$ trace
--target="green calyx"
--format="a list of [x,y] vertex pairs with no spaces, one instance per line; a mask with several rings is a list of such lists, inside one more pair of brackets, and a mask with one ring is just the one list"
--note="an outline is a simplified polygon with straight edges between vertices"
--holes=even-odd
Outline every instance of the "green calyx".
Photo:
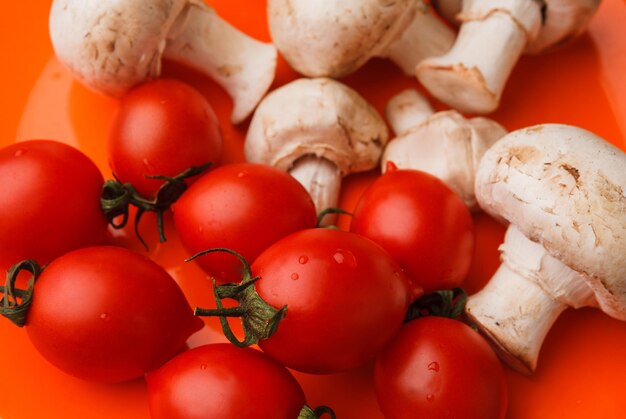
[[[147,199],[141,196],[130,183],[121,183],[114,175],[115,179],[107,180],[102,187],[101,198],[101,207],[110,225],[117,229],[121,229],[127,224],[129,216],[129,209],[131,205],[137,208],[135,219],[135,234],[145,248],[148,249],[147,245],[139,233],[138,226],[141,218],[146,211],[154,212],[157,216],[157,225],[160,243],[166,241],[163,224],[163,215],[170,207],[188,189],[186,179],[202,173],[208,169],[212,163],[207,163],[200,166],[194,166],[173,177],[165,176],[148,176],[146,178],[165,181],[159,189],[154,199]],[[121,220],[115,221],[121,216]]]
[[306,404],[301,410],[297,419],[318,419],[325,414],[329,415],[330,419],[336,419],[336,416],[334,412],[330,407],[324,406],[319,406],[313,409]]
[[349,212],[340,208],[330,207],[321,211],[317,216],[317,221],[316,226],[319,228],[334,228],[336,229],[337,227],[333,225],[322,227],[322,222],[324,218],[328,215],[340,214],[352,216],[352,213]]
[[405,318],[405,323],[420,317],[431,316],[435,316],[453,318],[459,318],[464,312],[467,299],[467,293],[461,288],[455,288],[451,290],[442,290],[423,295],[411,304]]
[[[5,286],[0,286],[0,291],[3,295],[0,301],[0,314],[12,321],[16,325],[20,327],[24,326],[26,322],[27,313],[32,301],[34,285],[40,274],[42,269],[34,260],[25,260],[14,265],[8,271]],[[32,274],[28,282],[26,290],[15,288],[15,284],[21,271],[28,271]]]
[[[189,261],[208,253],[223,252],[229,253],[239,258],[243,266],[242,282],[236,283],[230,283],[218,286],[214,278],[214,294],[216,309],[195,308],[194,315],[201,316],[219,317],[220,323],[224,333],[229,341],[239,347],[246,347],[257,343],[261,340],[271,337],[276,331],[281,320],[285,317],[287,306],[277,309],[265,302],[257,293],[254,285],[261,277],[253,277],[248,262],[237,252],[224,248],[215,248],[198,253],[185,261]],[[242,323],[244,334],[243,340],[237,339],[227,321],[227,317],[239,317]],[[227,298],[234,299],[239,303],[237,307],[229,308],[224,308],[222,300]]]

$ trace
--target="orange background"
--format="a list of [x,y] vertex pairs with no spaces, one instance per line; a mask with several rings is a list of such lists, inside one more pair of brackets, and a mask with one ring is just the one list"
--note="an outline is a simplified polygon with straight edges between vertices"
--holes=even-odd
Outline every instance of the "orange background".
[[[504,93],[501,108],[491,116],[510,130],[538,123],[553,122],[574,124],[592,131],[624,149],[626,145],[626,2],[619,0],[604,0],[587,33],[571,45],[545,55],[523,58],[514,71]],[[108,175],[104,147],[107,129],[117,102],[88,90],[74,82],[53,56],[47,30],[48,0],[4,1],[0,21],[2,62],[0,76],[3,83],[0,99],[0,145],[32,138],[51,138],[77,146],[89,155]],[[626,415],[623,378],[626,374],[626,325],[590,309],[565,311],[549,334],[543,348],[536,373],[529,378],[507,370],[509,389],[509,418],[618,418]],[[142,379],[115,386],[86,383],[61,373],[47,363],[32,347],[25,332],[0,318],[0,419],[44,418],[148,418],[145,389]],[[325,404],[332,406],[341,418],[380,418],[371,383],[371,365],[357,371],[333,376],[313,376],[297,374],[312,405]],[[186,255],[178,243],[169,218],[166,227],[169,241],[160,246],[145,228],[151,247],[151,256],[164,265],[183,287],[192,305],[209,305],[210,287],[205,275],[194,265],[180,263]],[[390,96],[407,87],[419,87],[416,81],[403,75],[389,62],[377,58],[343,81],[355,88],[381,112]],[[225,162],[242,161],[242,145],[246,124],[234,128],[229,122],[231,102],[222,89],[209,80],[168,63],[164,74],[183,77],[205,94],[214,106],[221,122],[226,144]],[[505,229],[485,215],[476,215],[478,250],[466,287],[470,293],[478,290],[495,270],[498,264],[497,247]],[[270,41],[265,18],[265,1],[211,0],[219,14],[234,25],[254,37]],[[350,211],[359,195],[376,174],[350,176],[345,180],[341,205]],[[208,327],[192,338],[191,345],[223,340],[211,320]],[[281,61],[275,87],[298,77]],[[122,236],[115,239],[118,243],[136,247],[134,239]],[[346,228],[348,219],[342,218],[339,225]]]

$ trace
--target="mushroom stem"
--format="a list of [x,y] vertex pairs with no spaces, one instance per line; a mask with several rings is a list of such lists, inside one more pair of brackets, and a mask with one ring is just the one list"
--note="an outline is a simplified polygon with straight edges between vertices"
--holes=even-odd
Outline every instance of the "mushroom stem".
[[[309,193],[315,205],[317,213],[329,208],[333,208],[337,207],[339,200],[342,176],[337,166],[327,159],[313,155],[306,155],[295,161],[289,173],[302,184]],[[321,225],[329,225],[334,223],[335,216],[332,213],[323,218]]]
[[417,76],[421,83],[436,97],[459,111],[478,114],[489,113],[497,108],[506,82],[514,66],[528,42],[536,38],[541,26],[541,3],[533,0],[513,0],[504,5],[502,1],[468,0],[463,3],[463,10],[459,16],[463,22],[454,45],[445,55],[425,59],[417,67]]
[[407,89],[396,95],[390,99],[385,108],[385,115],[394,132],[399,135],[419,125],[425,121],[436,112],[425,97],[413,89]]
[[455,35],[454,31],[442,22],[438,17],[434,15],[431,8],[422,3],[420,6],[416,7],[415,15],[403,32],[385,49],[382,55],[387,57],[400,67],[405,74],[412,77],[415,75],[415,71],[417,64],[427,57],[442,55],[450,49],[454,43]]
[[579,307],[596,304],[592,291],[579,274],[548,254],[542,246],[528,239],[515,227],[511,225],[507,230],[504,242],[501,247],[502,264],[488,283],[480,292],[469,297],[466,307],[466,311],[470,319],[491,339],[503,360],[516,370],[529,374],[535,370],[540,349],[547,334],[559,315],[568,307]]
[[273,45],[255,40],[232,26],[218,16],[216,12],[202,1],[198,0],[189,2],[185,10],[179,16],[168,36],[163,57],[186,65],[207,75],[224,88],[233,100],[234,104],[231,121],[237,123],[241,122],[251,113],[268,90],[274,78],[277,62],[277,51]]

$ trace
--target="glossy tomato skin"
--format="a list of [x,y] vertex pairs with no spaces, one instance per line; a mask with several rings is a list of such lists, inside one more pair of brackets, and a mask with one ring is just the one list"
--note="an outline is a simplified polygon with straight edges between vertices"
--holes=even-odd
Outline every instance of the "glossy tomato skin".
[[305,396],[299,384],[287,369],[258,350],[250,348],[239,348],[229,344],[209,344],[192,349],[180,354],[158,369],[146,376],[148,387],[148,396],[151,418],[156,419],[193,419],[216,418],[249,419],[295,419],[305,404]]
[[468,274],[474,250],[474,228],[471,214],[459,196],[439,179],[425,172],[414,170],[390,170],[373,182],[356,204],[350,228],[351,231],[369,238],[381,245],[395,258],[411,280],[422,287],[427,292],[458,287]]
[[467,325],[457,320],[441,317],[425,317],[411,321],[404,325],[398,334],[377,358],[375,366],[375,385],[378,402],[387,419],[419,418],[424,419],[458,418],[469,419],[500,419],[505,417],[508,397],[503,368],[495,353],[483,337]]
[[173,177],[193,166],[199,166],[210,162],[214,165],[218,165],[222,152],[222,137],[218,121],[213,109],[205,97],[192,87],[180,81],[171,79],[158,79],[139,85],[122,98],[110,128],[108,139],[108,158],[111,169],[122,183],[130,183],[144,198],[152,198],[164,181],[146,178],[149,176],[162,175]]
[[170,359],[183,348],[188,337],[203,326],[203,322],[195,317],[181,290],[173,279],[165,270],[145,256],[123,248],[108,246],[97,246],[76,250],[57,258],[46,267],[35,284],[33,300],[27,315],[26,329],[33,344],[49,362],[69,374],[88,381],[105,382],[119,382],[142,376],[145,372],[158,367]]
[[[220,167],[204,175],[188,189],[172,207],[174,223],[182,243],[187,250],[192,254],[215,247],[226,247],[239,253],[251,262],[266,248],[281,238],[295,231],[316,226],[316,214],[314,205],[309,195],[302,185],[286,173],[272,167],[258,164],[240,163]],[[224,253],[204,255],[196,260],[204,270],[215,277],[218,282],[239,282],[241,278],[241,263],[235,256]]]
[[42,265],[73,249],[104,243],[107,233],[107,221],[100,207],[100,193],[104,179],[96,165],[84,154],[71,146],[51,140],[31,140],[10,145],[0,150],[0,182],[2,189],[0,196],[0,268],[4,271],[17,262],[32,258]]
[[281,321],[275,334],[258,345],[268,354],[288,367],[307,373],[334,373],[359,367],[372,360],[400,328],[409,304],[422,290],[412,290],[407,279],[393,259],[377,244],[358,235],[338,230],[321,228],[300,231],[284,238],[263,252],[252,265],[252,274],[262,277],[255,285],[259,296],[270,305],[276,308],[287,306],[286,316]]

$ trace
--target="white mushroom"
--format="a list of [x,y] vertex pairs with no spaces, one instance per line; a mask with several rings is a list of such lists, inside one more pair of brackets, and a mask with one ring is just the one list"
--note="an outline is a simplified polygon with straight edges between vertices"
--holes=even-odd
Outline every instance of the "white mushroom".
[[53,0],[49,23],[51,40],[56,54],[60,61],[66,65],[78,80],[93,89],[112,96],[121,96],[137,84],[160,75],[162,58],[182,63],[209,76],[224,88],[233,100],[234,104],[231,120],[235,123],[241,122],[250,114],[269,88],[274,78],[277,58],[277,51],[273,45],[255,40],[236,29],[219,17],[216,12],[201,0]]
[[524,52],[536,53],[566,42],[583,32],[598,6],[600,0],[464,0],[459,18],[463,22],[453,47],[444,55],[425,59],[417,66],[417,78],[439,100],[463,112],[483,114],[497,109],[507,80],[520,55]]
[[249,162],[268,164],[288,172],[302,183],[311,195],[318,212],[338,205],[342,177],[348,174],[373,169],[378,164],[382,151],[388,140],[388,132],[384,121],[374,108],[370,105],[355,91],[342,83],[326,78],[296,80],[273,91],[261,101],[251,120],[245,143],[245,155]]
[[414,76],[417,63],[429,56],[442,54],[448,50],[454,41],[454,32],[436,17],[429,8],[420,0],[268,0],[268,22],[273,42],[291,67],[307,77],[340,77],[355,71],[372,57],[389,57],[408,75]]
[[457,112],[452,110],[435,113],[426,99],[415,90],[409,89],[398,94],[389,101],[386,108],[386,116],[397,136],[387,145],[382,158],[382,171],[386,169],[387,163],[391,161],[399,168],[414,169],[428,172],[440,178],[459,194],[470,209],[476,209],[476,201],[474,193],[474,184],[475,172],[482,155],[493,143],[506,134],[506,130],[498,123],[490,119],[480,117],[467,119]]
[[513,132],[504,137],[485,153],[476,174],[476,194],[480,206],[495,217],[510,222],[501,251],[502,264],[483,290],[469,297],[466,309],[468,315],[493,341],[505,360],[519,371],[534,372],[542,342],[559,314],[568,307],[599,306],[605,313],[619,320],[626,320],[626,168],[626,154],[602,139],[582,129],[564,125],[549,124],[535,126]]

